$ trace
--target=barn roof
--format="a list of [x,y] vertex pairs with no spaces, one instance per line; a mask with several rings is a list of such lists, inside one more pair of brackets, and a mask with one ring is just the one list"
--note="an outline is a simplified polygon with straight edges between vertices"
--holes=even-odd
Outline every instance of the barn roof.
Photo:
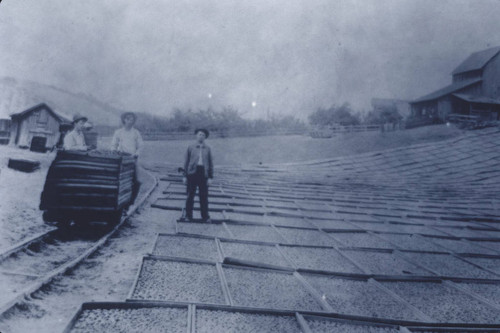
[[472,103],[492,104],[500,105],[500,100],[495,99],[483,96],[475,96],[464,94],[460,94],[457,93],[452,95],[454,96],[465,101]]
[[470,71],[482,69],[490,60],[500,52],[500,46],[491,48],[481,51],[473,53],[466,59],[457,67],[455,69],[452,73],[453,75]]
[[482,79],[469,79],[471,80],[466,80],[459,82],[454,83],[447,86],[429,94],[421,97],[411,102],[412,104],[422,102],[434,100],[446,95],[450,94],[472,85],[478,83],[482,81]]
[[13,119],[17,118],[21,118],[32,112],[37,110],[44,109],[48,110],[59,122],[64,123],[71,123],[70,119],[59,114],[52,110],[48,105],[44,103],[40,103],[28,109],[18,113],[12,114],[11,113],[11,118]]

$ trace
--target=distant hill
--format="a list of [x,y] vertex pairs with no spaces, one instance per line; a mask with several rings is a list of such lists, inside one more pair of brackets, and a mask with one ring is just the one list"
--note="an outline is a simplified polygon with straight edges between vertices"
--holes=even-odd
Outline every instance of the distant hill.
[[70,118],[76,113],[80,113],[86,115],[94,125],[119,126],[120,122],[120,114],[125,110],[120,110],[93,97],[85,94],[71,92],[57,87],[30,81],[25,81],[19,80],[9,77],[0,77],[0,118],[9,118],[10,114],[21,112],[39,103],[44,102],[55,111]]
[[[101,136],[111,136],[116,128],[121,125],[120,117],[123,112],[130,111],[117,108],[90,95],[73,92],[54,86],[31,81],[20,80],[10,77],[0,77],[0,119],[9,119],[11,114],[22,112],[40,103],[45,103],[57,113],[70,119],[77,113],[87,116],[89,120],[94,126],[94,130]],[[268,121],[260,120],[249,120],[243,119],[237,110],[228,107],[218,111],[209,109],[203,110],[184,110],[176,109],[170,116],[160,116],[145,112],[135,112],[137,116],[136,126],[146,138],[148,134],[155,133],[182,132],[191,133],[196,127],[205,127],[214,132],[219,132],[229,136],[240,135],[257,135],[265,133],[275,133],[281,131],[305,131],[305,125],[292,117],[285,117],[278,119],[272,119]]]

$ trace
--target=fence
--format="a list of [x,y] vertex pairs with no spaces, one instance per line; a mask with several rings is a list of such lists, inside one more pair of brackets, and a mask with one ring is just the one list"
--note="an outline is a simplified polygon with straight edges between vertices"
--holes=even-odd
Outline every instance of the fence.
[[449,114],[447,118],[448,121],[455,124],[458,128],[463,129],[479,129],[487,127],[498,126],[499,122],[495,118],[496,114],[490,115],[492,114],[481,114],[483,115],[475,114],[468,115],[458,114]]
[[[248,131],[229,130],[225,131],[210,131],[210,138],[242,137],[270,136],[283,135],[302,135],[306,133],[304,131],[296,130],[290,130],[284,131],[280,130],[258,131]],[[193,132],[147,132],[145,131],[141,133],[144,140],[149,141],[176,140],[181,140],[192,139],[194,136]]]
[[311,137],[316,138],[329,138],[337,134],[352,133],[364,132],[375,131],[381,131],[381,125],[357,125],[355,126],[340,126],[324,129],[315,129],[310,132]]
[[409,129],[423,126],[441,124],[444,122],[438,118],[432,117],[411,117],[406,120],[405,125],[406,129]]

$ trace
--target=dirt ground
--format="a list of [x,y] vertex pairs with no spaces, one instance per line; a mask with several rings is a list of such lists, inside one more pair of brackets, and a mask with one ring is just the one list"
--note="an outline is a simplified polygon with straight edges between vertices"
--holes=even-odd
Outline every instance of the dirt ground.
[[[141,257],[151,251],[152,241],[158,232],[173,229],[173,223],[169,229],[168,221],[173,221],[171,216],[172,212],[146,209],[134,215],[108,242],[104,247],[76,268],[69,274],[59,277],[51,286],[34,294],[30,299],[0,320],[0,332],[61,332],[83,301],[123,301],[127,296],[141,262]],[[144,194],[154,184],[153,179],[144,176],[140,196]],[[161,187],[153,193],[153,198],[161,194]]]
[[[180,212],[149,209],[146,207],[132,217],[129,221],[101,250],[79,266],[70,274],[60,277],[48,288],[38,292],[12,312],[0,319],[0,332],[61,332],[83,301],[122,301],[126,299],[141,263],[141,257],[151,251],[157,232],[175,233],[174,221]],[[314,139],[304,136],[216,139],[208,141],[216,156],[216,165],[233,164],[281,163],[330,158],[363,152],[381,150],[418,143],[440,140],[461,135],[461,131],[445,126],[435,126],[429,128],[389,133],[364,133],[357,136],[347,136],[328,139]],[[39,200],[47,169],[55,154],[39,154],[0,145],[0,248],[6,247],[48,228],[43,222],[38,208]],[[184,151],[190,141],[171,141],[167,142],[146,142],[141,162],[146,165],[181,165]],[[25,158],[41,161],[41,170],[28,174],[8,169],[6,165],[9,157]],[[151,186],[154,180],[144,171],[141,176],[143,195]],[[165,188],[166,182],[161,182],[149,202],[155,202]]]
[[[48,167],[55,156],[53,153],[46,154],[42,154],[5,146],[0,146],[0,249],[5,248],[31,235],[47,230],[48,226],[44,224],[41,213],[38,208],[41,191],[43,187]],[[25,173],[7,168],[8,158],[19,158],[40,161],[41,165],[40,169],[32,173]]]

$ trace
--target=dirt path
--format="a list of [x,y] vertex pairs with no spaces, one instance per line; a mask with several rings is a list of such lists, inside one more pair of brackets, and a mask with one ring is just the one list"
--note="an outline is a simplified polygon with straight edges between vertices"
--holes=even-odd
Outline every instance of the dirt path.
[[[0,332],[59,332],[63,330],[68,321],[83,302],[100,300],[111,301],[121,301],[126,298],[140,264],[140,258],[151,250],[151,240],[155,238],[158,232],[173,229],[171,213],[149,209],[147,202],[143,209],[133,215],[119,231],[97,252],[68,274],[57,278],[50,286],[34,294],[24,303],[4,315],[0,320]],[[147,180],[143,184],[139,198],[146,193],[153,184],[152,180]],[[152,193],[151,201],[160,195],[163,189],[159,187]]]

